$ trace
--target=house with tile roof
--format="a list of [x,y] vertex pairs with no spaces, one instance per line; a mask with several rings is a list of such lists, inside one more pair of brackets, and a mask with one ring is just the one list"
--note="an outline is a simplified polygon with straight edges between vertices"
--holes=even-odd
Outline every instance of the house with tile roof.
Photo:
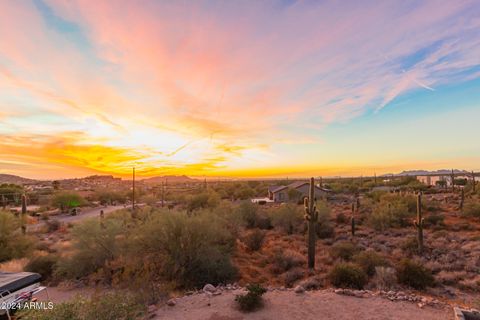
[[[293,200],[300,200],[308,196],[310,185],[309,181],[297,181],[285,186],[281,185],[273,185],[268,188],[268,198],[275,202],[287,202]],[[316,185],[315,188],[315,196],[318,200],[327,196],[328,190]],[[290,199],[292,193],[296,193],[295,194],[296,199]],[[296,190],[297,192],[292,192],[292,190]]]

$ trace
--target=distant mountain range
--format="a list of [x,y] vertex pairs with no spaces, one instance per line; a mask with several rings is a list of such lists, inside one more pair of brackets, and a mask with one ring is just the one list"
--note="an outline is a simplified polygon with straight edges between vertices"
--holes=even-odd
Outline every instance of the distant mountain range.
[[0,184],[5,184],[3,183],[10,184],[25,184],[34,183],[38,182],[38,180],[30,179],[14,175],[8,174],[0,174]]
[[[451,174],[452,170],[452,169],[442,169],[433,171],[425,170],[412,170],[402,171],[401,173],[393,174],[385,174],[381,176],[409,176],[430,175],[446,175]],[[464,170],[454,169],[453,170],[454,174],[467,174],[471,172]]]
[[189,177],[185,175],[178,176],[172,175],[168,175],[164,176],[160,176],[143,179],[144,182],[151,183],[160,183],[164,182],[171,183],[185,183],[198,181],[198,179],[194,179]]

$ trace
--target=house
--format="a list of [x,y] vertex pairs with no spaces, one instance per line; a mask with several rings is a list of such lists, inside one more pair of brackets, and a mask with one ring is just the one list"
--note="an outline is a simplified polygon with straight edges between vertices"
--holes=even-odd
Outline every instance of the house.
[[[310,183],[307,181],[299,181],[290,184],[286,186],[270,186],[268,189],[268,198],[274,202],[286,202],[294,199],[289,199],[292,195],[292,194],[296,193],[297,201],[305,197],[308,197],[310,187]],[[324,198],[329,191],[316,185],[315,188],[315,196],[317,199]]]
[[417,176],[417,180],[428,186],[448,185],[447,186],[451,185],[451,179],[449,176],[441,175],[424,175],[422,176]]

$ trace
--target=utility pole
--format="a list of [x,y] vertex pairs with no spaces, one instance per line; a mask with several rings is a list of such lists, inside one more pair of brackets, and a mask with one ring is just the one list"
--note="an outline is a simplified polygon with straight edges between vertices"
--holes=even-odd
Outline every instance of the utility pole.
[[135,167],[133,167],[133,172],[132,189],[132,214],[134,213],[135,209]]
[[375,187],[377,184],[377,180],[376,171],[374,171],[374,183]]
[[165,197],[165,186],[163,180],[162,183],[161,187],[162,187],[161,193],[161,197],[162,201],[161,205],[162,209],[164,207]]

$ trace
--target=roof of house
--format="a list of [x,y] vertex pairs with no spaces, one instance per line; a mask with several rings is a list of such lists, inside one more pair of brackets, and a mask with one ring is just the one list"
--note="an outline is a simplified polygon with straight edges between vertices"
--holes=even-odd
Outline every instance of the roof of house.
[[275,193],[280,191],[288,187],[286,186],[270,186],[268,189],[269,192]]

